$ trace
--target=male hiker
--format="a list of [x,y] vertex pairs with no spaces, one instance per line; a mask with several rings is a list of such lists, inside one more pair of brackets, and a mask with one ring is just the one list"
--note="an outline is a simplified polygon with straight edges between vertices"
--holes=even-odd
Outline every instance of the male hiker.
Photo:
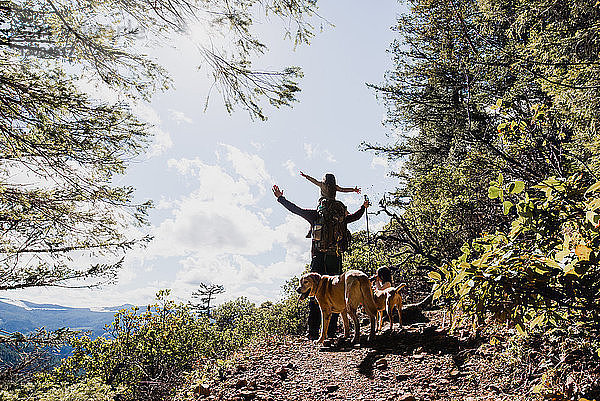
[[[349,243],[349,233],[346,228],[346,224],[359,220],[369,205],[368,201],[364,202],[360,209],[353,214],[349,214],[341,202],[334,200],[330,200],[335,203],[320,202],[318,209],[302,209],[286,199],[278,186],[273,185],[273,192],[279,203],[291,212],[300,216],[309,222],[312,234],[310,271],[330,275],[337,275],[342,273],[342,253],[347,247]],[[320,331],[320,311],[316,300],[311,298],[309,302],[308,333],[309,339],[318,339]],[[337,328],[337,314],[333,314],[327,332],[334,336]],[[338,211],[341,204],[343,212]],[[343,214],[340,220],[339,213]]]

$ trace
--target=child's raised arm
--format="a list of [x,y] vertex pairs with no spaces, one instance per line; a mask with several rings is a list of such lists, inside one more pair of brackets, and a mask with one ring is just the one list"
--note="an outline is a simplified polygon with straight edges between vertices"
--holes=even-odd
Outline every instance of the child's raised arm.
[[348,187],[341,187],[336,185],[336,190],[339,192],[355,192],[360,194],[361,193],[361,189],[357,187],[352,188]]
[[300,175],[305,178],[312,183],[320,187],[321,187],[321,182],[318,180],[306,174],[301,171],[300,170]]

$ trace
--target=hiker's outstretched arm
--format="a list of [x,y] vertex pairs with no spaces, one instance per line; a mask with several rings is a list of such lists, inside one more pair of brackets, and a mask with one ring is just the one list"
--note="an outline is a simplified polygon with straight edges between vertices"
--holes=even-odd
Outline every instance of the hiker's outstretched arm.
[[302,217],[306,220],[312,225],[315,221],[317,216],[316,215],[316,210],[307,209],[303,209],[299,207],[285,198],[286,197],[282,196],[277,199],[279,203],[280,203],[287,209],[291,212]]
[[312,183],[320,187],[321,186],[321,182],[318,180],[306,174],[301,171],[300,170],[300,175],[305,178]]
[[360,194],[361,190],[360,188],[356,187],[352,188],[348,187],[344,187],[336,186],[336,190],[339,192],[355,192]]
[[366,199],[365,201],[359,210],[354,213],[347,216],[346,221],[347,223],[351,223],[356,221],[360,219],[369,205],[369,203]]
[[308,221],[312,225],[315,221],[317,217],[317,213],[316,210],[304,209],[301,208],[286,199],[283,195],[283,191],[279,189],[278,185],[273,185],[273,192],[278,202],[291,212],[302,217]]
[[361,206],[361,207],[359,210],[352,214],[348,215],[346,220],[348,224],[356,221],[360,219],[364,213],[365,209],[364,206]]

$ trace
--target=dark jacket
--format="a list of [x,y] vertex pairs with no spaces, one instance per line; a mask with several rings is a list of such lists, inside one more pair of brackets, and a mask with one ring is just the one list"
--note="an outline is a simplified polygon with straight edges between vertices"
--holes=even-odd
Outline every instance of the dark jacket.
[[[291,212],[302,217],[309,222],[312,230],[319,217],[316,209],[303,209],[288,200],[283,196],[278,197],[277,201],[283,205],[287,209]],[[346,223],[351,223],[356,221],[360,219],[364,213],[366,208],[362,204],[361,208],[354,213],[346,216]],[[313,240],[313,245],[311,248],[311,252],[314,256],[315,252],[319,252]]]

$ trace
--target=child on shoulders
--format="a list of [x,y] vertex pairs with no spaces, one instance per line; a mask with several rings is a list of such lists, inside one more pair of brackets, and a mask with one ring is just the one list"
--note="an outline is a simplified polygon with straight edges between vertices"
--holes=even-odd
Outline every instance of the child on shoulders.
[[300,175],[305,178],[310,182],[316,185],[320,188],[320,193],[321,199],[335,199],[336,195],[336,192],[354,192],[359,193],[361,192],[360,188],[356,187],[352,188],[348,187],[341,187],[336,184],[336,180],[334,175],[330,173],[326,173],[322,181],[318,181],[318,180],[306,174],[301,171]]
[[[334,175],[330,173],[326,173],[322,181],[318,181],[318,180],[300,171],[300,175],[305,178],[310,182],[316,185],[320,188],[320,197],[318,201],[319,209],[323,200],[335,200],[336,194],[337,191],[342,192],[354,192],[359,193],[361,192],[360,188],[356,187],[352,188],[341,187],[336,184],[336,180]],[[312,227],[307,234],[305,238],[310,238],[312,235]],[[347,210],[345,214],[348,214]]]

